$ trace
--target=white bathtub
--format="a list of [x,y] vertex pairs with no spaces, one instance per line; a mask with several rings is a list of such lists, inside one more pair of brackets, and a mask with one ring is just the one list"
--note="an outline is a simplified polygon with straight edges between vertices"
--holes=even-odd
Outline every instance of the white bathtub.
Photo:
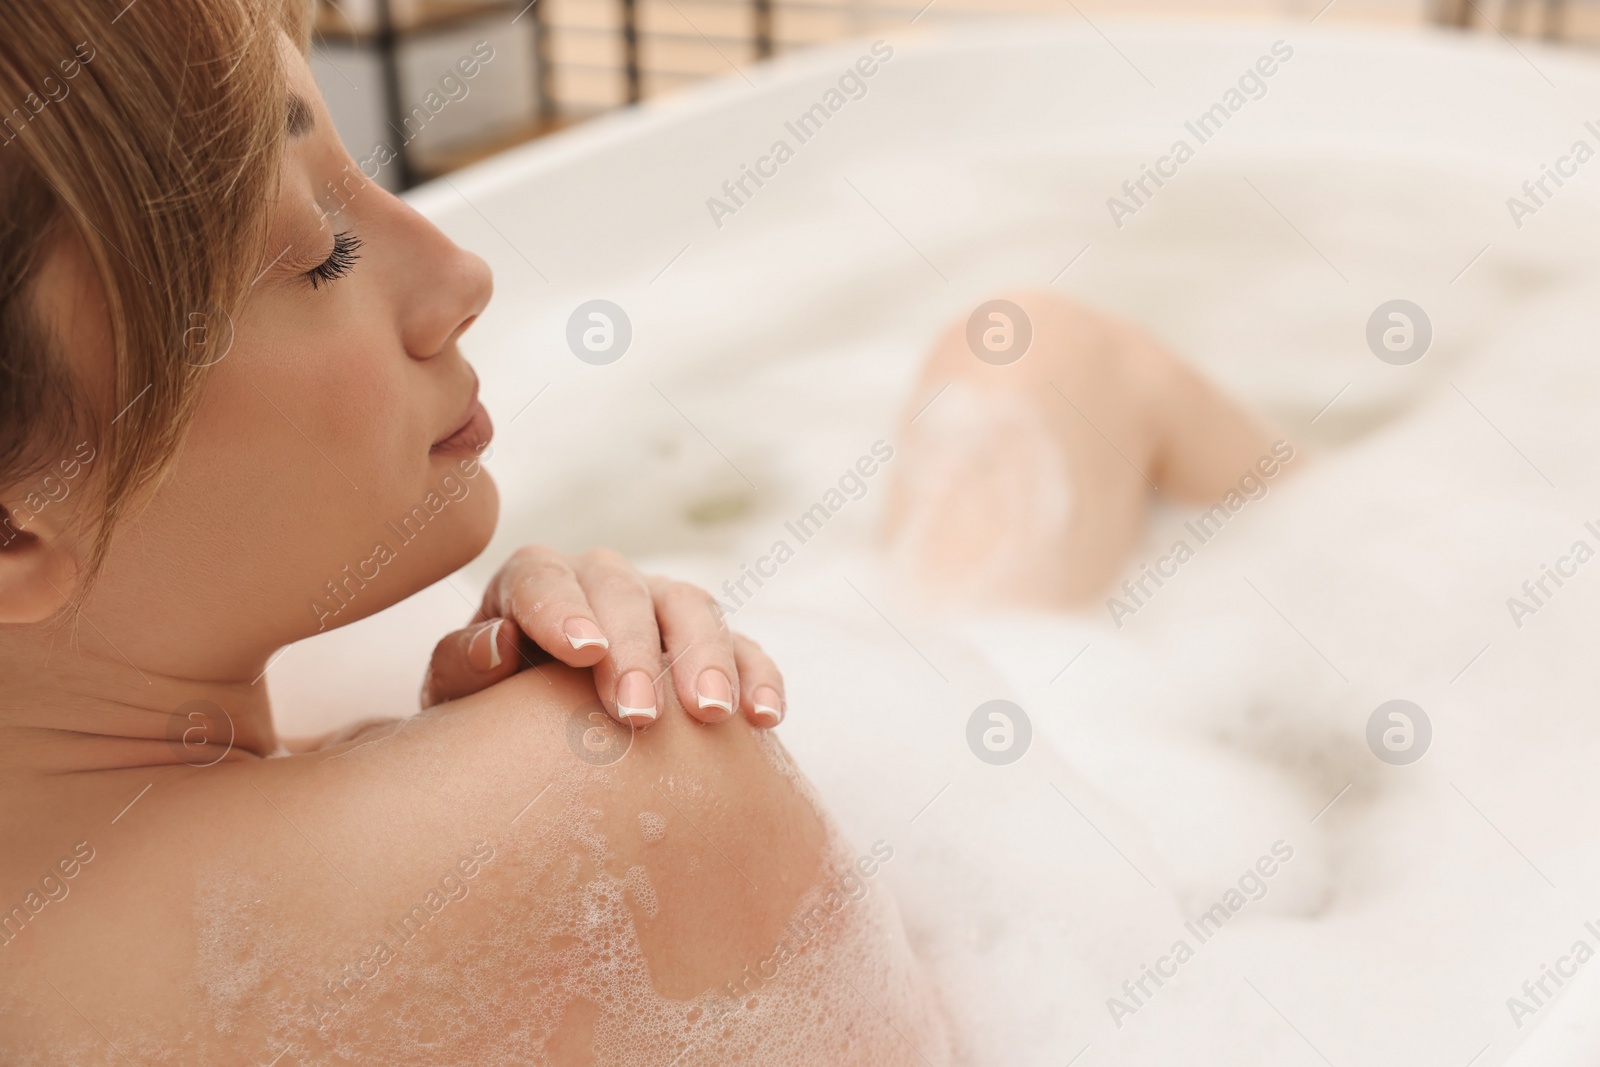
[[[491,464],[505,501],[500,535],[481,563],[377,618],[289,650],[270,672],[286,730],[410,708],[431,642],[468,615],[491,568],[517,542],[613,546],[719,589],[895,424],[917,361],[936,330],[1000,287],[1051,287],[1138,317],[1329,459],[1121,632],[1102,615],[947,621],[904,601],[869,548],[884,476],[799,553],[736,619],[778,653],[792,685],[786,740],[850,829],[898,848],[889,876],[914,937],[944,981],[972,1063],[1572,1064],[1600,1062],[1600,963],[1517,1026],[1505,1002],[1579,936],[1600,875],[1591,645],[1600,596],[1574,584],[1535,642],[1506,625],[1503,599],[1577,528],[1592,486],[1584,415],[1600,397],[1585,357],[1600,229],[1600,162],[1587,163],[1518,228],[1505,202],[1600,120],[1600,67],[1578,56],[1478,39],[1320,32],[1307,26],[1089,27],[1072,20],[888,37],[893,54],[806,144],[788,129],[873,43],[814,51],[516,151],[413,193],[414,205],[494,265],[499,295],[465,342],[498,428]],[[1132,1016],[1115,1021],[1107,1003],[1276,839],[1296,842],[1296,863]],[[1152,162],[1279,40],[1294,50],[1251,99],[1119,228],[1106,203]],[[1436,749],[1411,768],[1383,767],[1359,743],[1368,711],[1397,695],[1434,709]],[[980,765],[962,734],[977,702],[1014,698],[1034,717],[1035,749],[1011,768]],[[1399,296],[1427,309],[1436,339],[1421,363],[1395,368],[1369,354],[1363,332],[1375,306]],[[568,315],[595,297],[625,308],[634,340],[618,363],[593,367],[567,349]],[[706,202],[783,138],[795,154],[720,223]],[[1180,517],[1164,516],[1150,540],[1158,552]]]

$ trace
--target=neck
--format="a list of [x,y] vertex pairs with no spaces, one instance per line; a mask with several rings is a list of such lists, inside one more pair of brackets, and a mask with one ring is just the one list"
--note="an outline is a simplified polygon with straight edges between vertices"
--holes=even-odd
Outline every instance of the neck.
[[266,662],[247,665],[240,677],[206,677],[180,669],[159,672],[131,661],[87,619],[80,617],[57,624],[0,628],[0,758],[0,766],[12,771],[52,774],[181,764],[206,765],[216,762],[267,757],[278,749],[263,673]]

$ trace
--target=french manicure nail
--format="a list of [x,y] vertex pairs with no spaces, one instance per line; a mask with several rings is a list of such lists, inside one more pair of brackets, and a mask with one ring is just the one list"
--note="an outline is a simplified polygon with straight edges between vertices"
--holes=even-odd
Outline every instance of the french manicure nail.
[[730,716],[733,712],[731,683],[723,672],[714,668],[710,668],[703,671],[697,679],[697,699],[699,708],[704,709],[714,706],[721,709]]
[[595,644],[605,649],[609,647],[608,639],[603,635],[596,624],[587,619],[575,617],[567,620],[563,628],[564,634],[575,651]]
[[775,725],[781,722],[784,714],[781,697],[773,687],[764,685],[757,688],[752,695],[752,703],[756,716],[771,725]]
[[495,669],[501,665],[502,659],[499,648],[499,631],[505,620],[501,618],[486,623],[479,627],[469,641],[467,656],[470,665],[481,672]]
[[618,684],[617,696],[618,714],[623,720],[638,719],[645,721],[654,721],[658,715],[654,685],[645,671],[633,670],[623,675]]

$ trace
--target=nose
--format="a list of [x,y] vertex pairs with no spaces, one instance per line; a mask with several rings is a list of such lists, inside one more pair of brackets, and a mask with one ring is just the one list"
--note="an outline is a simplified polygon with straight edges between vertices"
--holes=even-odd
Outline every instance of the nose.
[[401,267],[408,276],[408,284],[404,286],[405,304],[400,310],[406,352],[415,360],[427,360],[449,349],[485,308],[493,292],[492,273],[486,261],[454,244],[444,233],[409,207],[402,205],[408,216],[406,229],[410,238],[401,252],[407,262]]

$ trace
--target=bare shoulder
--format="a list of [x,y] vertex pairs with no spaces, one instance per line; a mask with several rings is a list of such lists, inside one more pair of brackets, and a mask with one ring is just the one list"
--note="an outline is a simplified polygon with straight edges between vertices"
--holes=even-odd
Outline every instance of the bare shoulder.
[[605,718],[586,673],[547,667],[331,750],[267,761],[162,769],[137,805],[96,842],[92,868],[22,953],[12,956],[30,985],[0,990],[29,1030],[0,1036],[18,1061],[48,1031],[53,1055],[70,1048],[79,1062],[210,1062],[220,1056],[293,1065],[371,1058],[394,1064],[476,1062],[464,1050],[485,1047],[488,1034],[561,1062],[586,1062],[616,997],[663,1012],[731,988],[750,962],[764,957],[831,868],[829,829],[776,742],[737,719],[708,729],[672,707],[652,729],[635,734]]

